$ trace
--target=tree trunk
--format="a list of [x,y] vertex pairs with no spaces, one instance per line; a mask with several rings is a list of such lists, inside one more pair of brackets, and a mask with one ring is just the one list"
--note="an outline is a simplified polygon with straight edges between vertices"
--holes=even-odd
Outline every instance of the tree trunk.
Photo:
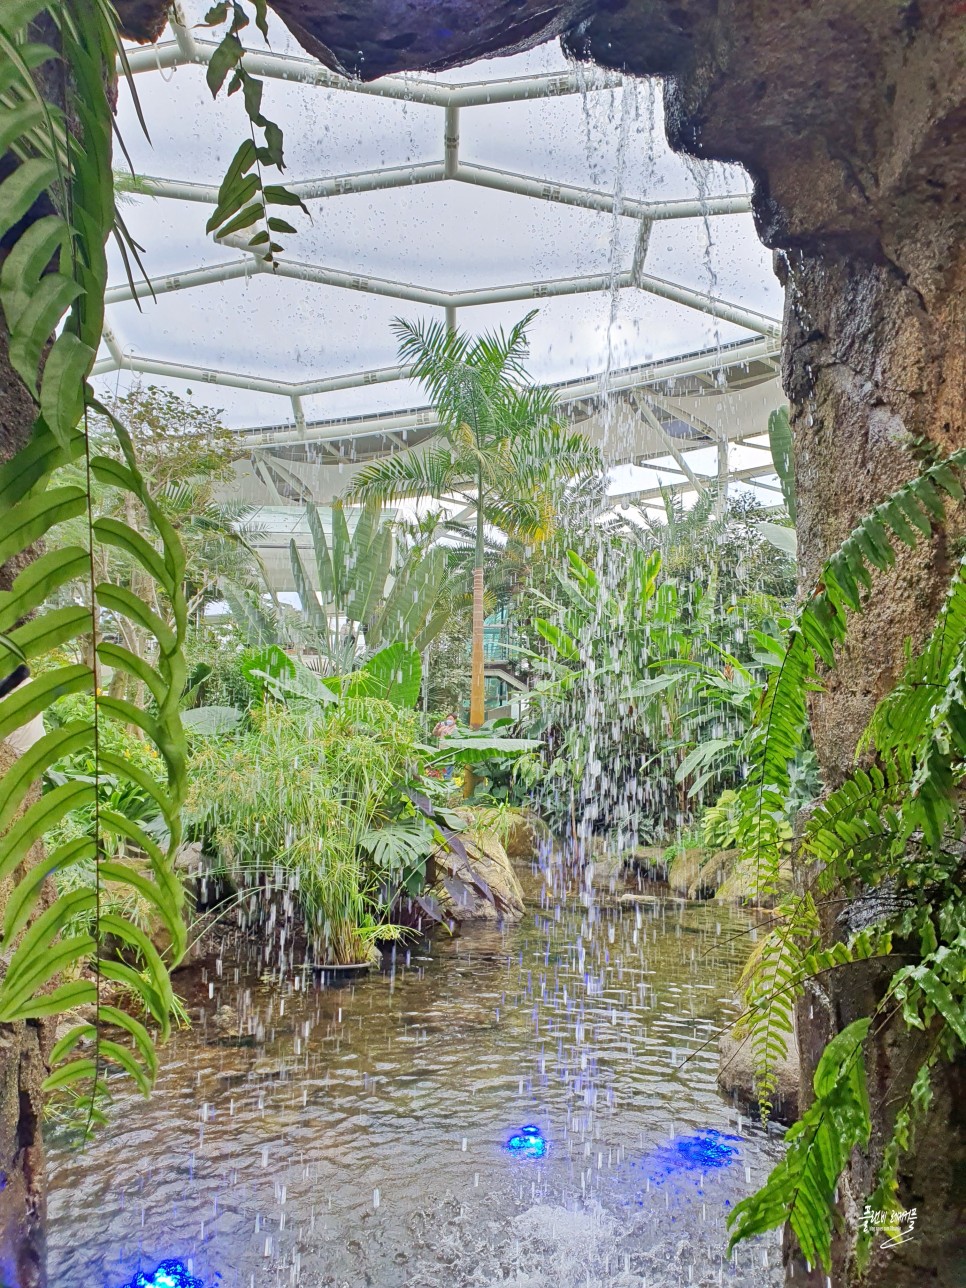
[[[40,1086],[47,1074],[56,1020],[38,1020],[0,1025],[0,1288],[46,1288],[46,1192],[43,1141],[41,1131],[43,1097]],[[13,876],[0,885],[0,905],[2,909],[13,886],[22,879],[25,870],[43,858],[40,846],[36,844]],[[17,755],[5,741],[0,740],[0,777],[13,765]],[[27,797],[24,809],[38,799],[39,791],[35,790]],[[45,896],[41,898],[40,911],[50,902],[45,882]]]
[[485,721],[484,636],[484,578],[485,532],[483,508],[483,481],[477,478],[477,500],[475,562],[473,578],[473,605],[471,671],[470,728],[479,728]]
[[482,567],[476,567],[473,573],[473,612],[472,635],[471,673],[470,724],[471,728],[478,728],[484,723],[485,715],[484,651],[484,572]]

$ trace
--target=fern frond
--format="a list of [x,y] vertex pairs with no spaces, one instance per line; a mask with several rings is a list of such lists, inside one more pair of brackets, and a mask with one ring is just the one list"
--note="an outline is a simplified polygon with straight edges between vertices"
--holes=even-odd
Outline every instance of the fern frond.
[[[88,660],[64,663],[28,678],[0,700],[0,738],[24,725],[68,693],[89,693],[95,716],[48,731],[0,777],[0,870],[9,884],[0,943],[8,965],[0,985],[0,1021],[40,1018],[92,1003],[96,1017],[58,1044],[46,1089],[88,1083],[91,1119],[103,1088],[102,1066],[116,1064],[146,1093],[157,1068],[151,1036],[138,1018],[102,1001],[101,980],[118,980],[139,997],[164,1036],[173,999],[166,965],[144,933],[125,918],[100,913],[102,883],[123,881],[151,903],[170,934],[172,963],[184,952],[183,893],[174,869],[185,780],[185,745],[178,712],[185,676],[182,648],[187,622],[183,555],[178,538],[143,483],[125,427],[110,417],[117,456],[94,455],[93,438],[77,427],[89,408],[105,415],[86,384],[101,336],[107,269],[105,243],[115,217],[111,167],[112,110],[107,95],[118,44],[112,8],[101,0],[18,0],[0,13],[0,136],[19,163],[0,186],[0,228],[10,247],[0,271],[0,300],[9,336],[9,359],[38,406],[32,439],[0,472],[0,562],[29,555],[32,544],[45,538],[48,552],[23,569],[0,599],[0,678],[18,665],[72,646]],[[127,819],[111,818],[99,806],[98,786],[105,769],[145,786],[140,771],[102,753],[99,732],[114,715],[148,729],[167,770],[167,786],[150,791],[168,830],[164,849]],[[119,521],[93,518],[88,488],[56,485],[56,469],[84,456],[87,474],[118,488],[146,510],[157,545]],[[97,545],[122,549],[154,585],[151,605],[115,585],[92,586]],[[101,665],[125,669],[148,688],[153,704],[150,714],[136,704],[115,704],[98,690]],[[153,638],[152,664],[99,637],[105,615],[127,616]],[[94,817],[90,831],[33,862],[38,843],[81,805]],[[92,781],[69,777],[32,801],[35,788],[60,758],[90,752],[97,767]],[[110,828],[132,834],[147,859],[145,872],[104,860]],[[48,66],[46,81],[67,87],[72,128],[67,130],[62,106],[43,101],[30,72],[61,58],[65,72]],[[24,42],[26,24],[44,12],[59,26],[61,52]],[[94,545],[58,542],[61,523],[84,517]],[[50,597],[78,579],[86,586],[86,605],[51,606]],[[92,874],[46,903],[50,882],[66,871]],[[57,212],[31,221],[29,211],[42,199]],[[130,961],[112,960],[111,942],[127,945]]]
[[819,923],[816,909],[810,894],[799,898],[786,900],[777,910],[775,927],[765,937],[745,968],[740,983],[746,986],[745,1009],[738,1025],[750,1034],[756,1092],[763,1121],[769,1117],[772,1107],[772,1098],[777,1085],[777,1066],[786,1056],[789,1036],[793,1030],[795,1005],[803,990],[807,974],[806,961],[818,943]]
[[789,1222],[809,1265],[830,1270],[836,1184],[854,1146],[868,1143],[871,1124],[862,1047],[872,1021],[868,1017],[853,1022],[833,1038],[822,1054],[813,1081],[815,1100],[802,1117],[786,1134],[787,1153],[759,1191],[738,1203],[729,1215],[728,1224],[732,1228],[729,1250],[739,1241]]
[[802,630],[793,628],[783,660],[766,687],[747,747],[750,771],[740,791],[737,811],[737,842],[742,861],[755,872],[756,896],[761,902],[777,892],[782,854],[787,845],[786,814],[785,803],[790,786],[790,765],[804,744],[808,723],[806,700],[814,672],[814,656]]

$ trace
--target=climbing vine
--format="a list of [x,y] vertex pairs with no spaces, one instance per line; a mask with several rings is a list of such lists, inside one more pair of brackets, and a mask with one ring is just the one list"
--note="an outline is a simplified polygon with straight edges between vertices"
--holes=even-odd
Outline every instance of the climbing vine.
[[[264,166],[284,170],[283,132],[277,123],[265,116],[262,110],[263,82],[246,68],[240,34],[251,22],[239,0],[219,0],[206,14],[205,22],[214,27],[228,22],[228,28],[207,66],[206,80],[214,98],[228,81],[227,94],[241,92],[252,135],[240,144],[226,172],[219,189],[217,205],[206,226],[206,231],[222,239],[262,224],[247,240],[247,247],[269,262],[283,249],[272,234],[296,234],[296,228],[280,216],[269,212],[269,206],[298,207],[308,215],[307,208],[298,196],[280,184],[266,184],[262,172]],[[267,43],[268,36],[266,0],[253,0],[256,25]],[[257,142],[256,129],[261,132],[262,142]]]

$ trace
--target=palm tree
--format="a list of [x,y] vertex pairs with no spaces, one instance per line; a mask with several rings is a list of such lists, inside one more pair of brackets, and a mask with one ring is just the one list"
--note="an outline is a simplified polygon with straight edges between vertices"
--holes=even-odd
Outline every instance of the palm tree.
[[439,443],[426,451],[410,450],[370,464],[357,475],[347,496],[352,500],[386,502],[429,497],[465,507],[448,525],[457,529],[469,519],[475,525],[470,724],[478,728],[484,721],[484,664],[483,653],[485,532],[488,526],[510,537],[538,543],[553,530],[561,501],[576,480],[601,473],[600,456],[579,433],[567,432],[556,420],[556,399],[551,389],[531,383],[524,365],[528,353],[527,328],[535,315],[532,311],[506,334],[502,330],[473,337],[440,323],[393,321],[401,361],[411,363],[413,375],[425,385],[439,419]]

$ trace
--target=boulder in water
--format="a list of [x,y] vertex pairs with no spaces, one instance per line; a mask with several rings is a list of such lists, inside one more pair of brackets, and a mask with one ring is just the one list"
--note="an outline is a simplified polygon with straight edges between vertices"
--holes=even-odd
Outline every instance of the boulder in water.
[[522,917],[524,909],[523,892],[504,845],[492,832],[469,829],[456,837],[453,849],[437,849],[433,855],[433,895],[441,906],[444,919],[462,926],[474,922],[517,921]]
[[687,898],[690,890],[696,880],[707,857],[706,851],[700,848],[690,848],[677,852],[668,871],[668,882],[673,893]]
[[[717,1078],[719,1090],[726,1096],[747,1116],[757,1116],[759,1112],[753,1065],[751,1040],[748,1036],[736,1037],[729,1030],[719,1038],[719,1070]],[[776,1066],[777,1084],[773,1097],[772,1118],[785,1125],[791,1125],[799,1116],[800,1065],[797,1041],[794,1029],[788,1037],[788,1049],[785,1056]]]

